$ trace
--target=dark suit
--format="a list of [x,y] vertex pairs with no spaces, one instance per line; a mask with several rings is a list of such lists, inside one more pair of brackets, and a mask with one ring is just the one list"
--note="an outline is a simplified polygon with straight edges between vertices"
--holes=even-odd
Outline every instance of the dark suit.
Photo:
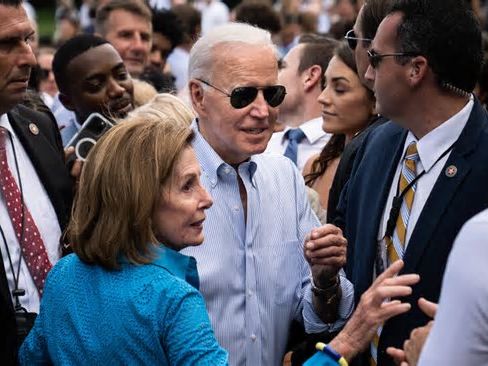
[[345,185],[349,179],[357,153],[365,139],[367,135],[377,127],[388,121],[387,119],[381,116],[377,116],[372,120],[370,125],[358,135],[353,138],[350,143],[346,146],[341,156],[329,193],[327,212],[327,223],[334,223],[337,215],[337,210],[336,210],[340,197],[340,195]]
[[[476,99],[473,110],[465,127],[456,143],[431,192],[419,217],[408,244],[404,258],[405,264],[403,273],[418,273],[421,279],[420,283],[414,286],[412,295],[404,299],[412,305],[412,310],[385,323],[381,336],[378,352],[378,366],[393,365],[392,359],[384,352],[387,346],[401,347],[411,330],[426,323],[427,319],[418,308],[417,300],[421,296],[433,301],[438,301],[445,265],[454,240],[463,224],[477,213],[488,207],[488,118],[486,112]],[[359,151],[350,179],[341,198],[339,209],[345,216],[345,235],[348,240],[348,249],[346,273],[355,288],[356,305],[360,297],[372,283],[374,266],[378,243],[377,238],[381,219],[391,185],[398,183],[393,181],[394,174],[401,157],[407,131],[388,121],[370,133]],[[457,166],[457,174],[452,177],[446,177],[445,168],[452,165]]]
[[[62,230],[67,226],[72,200],[72,182],[64,163],[64,154],[58,129],[53,116],[49,114],[40,113],[19,105],[11,110],[8,114],[9,121],[18,138],[21,142],[35,169],[39,178],[45,189],[55,210],[60,226]],[[16,353],[18,346],[16,340],[16,329],[13,305],[11,299],[5,271],[10,269],[0,265],[0,358],[2,365],[15,364]],[[37,135],[32,132],[29,126],[33,122],[39,130]],[[0,252],[0,260],[4,263]]]

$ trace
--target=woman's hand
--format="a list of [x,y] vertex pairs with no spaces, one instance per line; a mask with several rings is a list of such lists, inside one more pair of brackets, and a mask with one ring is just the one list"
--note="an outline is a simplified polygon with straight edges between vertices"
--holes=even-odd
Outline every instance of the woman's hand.
[[398,274],[403,267],[403,261],[399,260],[392,264],[389,268],[378,277],[371,286],[361,297],[360,302],[357,307],[350,320],[347,322],[345,327],[334,340],[330,343],[331,347],[344,356],[347,360],[351,360],[354,356],[368,347],[376,333],[379,326],[389,319],[410,310],[411,305],[407,303],[402,303],[399,299],[391,300],[389,299],[411,295],[412,291],[411,286],[417,283],[420,279],[419,275],[415,274],[406,274],[398,276]]

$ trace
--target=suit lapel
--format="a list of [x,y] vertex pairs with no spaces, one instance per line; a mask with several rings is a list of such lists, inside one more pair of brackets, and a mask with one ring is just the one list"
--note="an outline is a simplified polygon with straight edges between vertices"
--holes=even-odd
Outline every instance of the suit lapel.
[[378,206],[373,208],[372,212],[376,212],[374,224],[372,227],[375,231],[372,236],[375,238],[375,245],[377,245],[376,237],[377,239],[380,224],[387,201],[389,195],[389,191],[392,184],[397,184],[393,180],[397,167],[402,155],[404,144],[408,130],[401,129],[389,139],[389,140],[382,148],[388,153],[385,153],[388,157],[383,164],[376,164],[376,169],[377,171],[376,176],[379,187],[379,199],[373,198],[377,203]]
[[[356,233],[357,238],[368,238],[368,240],[361,240],[363,248],[359,247],[354,254],[355,258],[352,260],[354,264],[353,269],[348,274],[354,283],[357,293],[361,293],[367,289],[371,284],[376,257],[378,242],[377,240],[379,228],[385,205],[396,169],[397,165],[403,150],[403,142],[406,137],[407,131],[389,121],[389,124],[381,128],[385,128],[389,130],[381,140],[382,142],[377,149],[365,151],[365,160],[367,156],[369,161],[365,161],[363,167],[368,170],[362,174],[358,174],[357,179],[368,177],[368,182],[360,181],[356,182],[362,187],[358,192],[362,197],[360,205],[367,207],[368,212],[371,212],[370,221],[361,226],[361,232]],[[355,207],[355,211],[362,208]],[[383,157],[379,161],[378,157]],[[359,297],[355,300],[359,301]]]
[[[458,191],[458,187],[463,181],[471,169],[471,165],[465,156],[476,148],[476,143],[483,127],[483,122],[486,118],[486,113],[476,99],[473,109],[466,125],[455,145],[432,190],[417,221],[404,256],[405,264],[403,271],[407,273],[415,271],[417,264],[427,246],[434,231],[440,223],[444,214],[449,207],[453,198]],[[451,166],[456,167],[457,171],[454,176],[448,177],[446,169]]]
[[[28,120],[14,109],[8,114],[11,125],[15,132],[31,161],[35,170],[47,193],[52,203],[57,215],[62,228],[67,224],[67,210],[63,201],[62,195],[66,186],[60,186],[60,182],[70,182],[70,178],[68,173],[64,166],[63,157],[57,149],[48,139],[44,134],[42,126],[33,120]],[[35,129],[32,124],[36,125],[38,133],[35,133]]]
[[[18,113],[12,111],[9,116],[12,126],[33,164],[44,185],[46,185],[44,178],[48,177],[50,173],[59,169],[59,164],[62,163],[62,159],[59,153],[46,138],[36,122],[28,120]],[[38,129],[37,135],[30,130],[35,125]],[[51,158],[46,158],[47,155]]]

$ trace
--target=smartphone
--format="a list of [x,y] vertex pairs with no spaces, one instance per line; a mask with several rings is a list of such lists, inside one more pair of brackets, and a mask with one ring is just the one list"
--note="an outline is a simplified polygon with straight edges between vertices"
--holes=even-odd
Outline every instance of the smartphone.
[[98,113],[92,113],[82,125],[81,129],[77,132],[67,144],[66,147],[74,146],[75,150],[75,154],[76,158],[82,161],[85,161],[90,150],[103,135],[107,131],[114,126],[114,122],[109,120]]

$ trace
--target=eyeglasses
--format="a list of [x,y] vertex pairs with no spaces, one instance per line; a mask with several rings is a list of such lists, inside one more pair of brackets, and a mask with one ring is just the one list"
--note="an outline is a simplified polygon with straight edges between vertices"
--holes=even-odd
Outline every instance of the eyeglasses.
[[357,41],[361,41],[366,43],[371,44],[372,40],[372,39],[356,37],[354,30],[350,29],[346,34],[344,38],[346,39],[349,47],[353,50],[355,50],[357,46]]
[[390,54],[380,54],[375,51],[372,49],[373,50],[368,50],[367,53],[371,67],[375,70],[377,68],[382,58],[387,57],[414,57],[418,55],[418,54],[411,52],[392,53]]
[[51,69],[39,68],[39,78],[42,80],[46,80],[49,76],[52,71]]
[[247,86],[234,88],[230,94],[221,89],[214,86],[206,81],[201,79],[196,79],[213,88],[230,98],[230,104],[236,109],[240,109],[245,107],[252,103],[257,97],[259,90],[262,90],[264,98],[268,105],[272,107],[276,107],[282,103],[286,94],[286,88],[281,85],[277,85],[261,87]]

